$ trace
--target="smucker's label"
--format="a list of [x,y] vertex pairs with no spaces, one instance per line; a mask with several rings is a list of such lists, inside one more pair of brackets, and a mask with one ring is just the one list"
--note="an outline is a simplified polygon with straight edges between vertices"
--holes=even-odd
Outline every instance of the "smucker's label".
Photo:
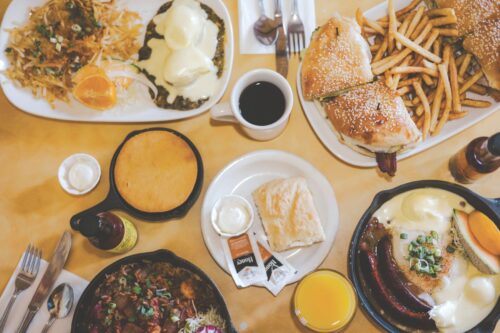
[[257,244],[253,235],[249,234],[242,234],[244,235],[236,236],[228,239],[223,237],[222,243],[227,263],[232,276],[235,282],[238,287],[246,287],[252,284],[265,281],[267,278],[263,262],[258,252]]
[[270,249],[260,242],[257,242],[258,247],[260,255],[262,258],[265,267],[267,280],[264,283],[266,287],[273,295],[277,296],[277,295],[297,272],[293,266],[289,264],[287,260],[276,253],[272,253]]

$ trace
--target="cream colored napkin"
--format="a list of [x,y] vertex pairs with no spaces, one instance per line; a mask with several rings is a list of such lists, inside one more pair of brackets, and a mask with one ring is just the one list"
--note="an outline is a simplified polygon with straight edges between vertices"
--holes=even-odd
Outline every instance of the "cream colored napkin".
[[[275,45],[265,46],[258,42],[253,32],[253,26],[255,22],[260,16],[260,12],[258,0],[239,0],[238,4],[239,20],[239,32],[240,54],[271,54],[275,52]],[[310,37],[316,27],[315,10],[315,0],[298,0],[298,8],[300,16],[304,25],[306,38],[306,47],[309,43]],[[286,29],[292,6],[292,0],[282,0],[283,23]],[[266,15],[273,19],[274,17],[274,0],[264,0],[264,4],[266,9]]]
[[[6,324],[4,332],[16,332],[29,304],[48,265],[48,261],[42,260],[37,277],[33,284],[19,295],[11,311]],[[61,283],[67,283],[72,286],[74,293],[74,302],[73,307],[69,316],[63,319],[56,320],[49,332],[57,333],[61,332],[70,332],[72,319],[76,305],[81,295],[88,284],[87,281],[68,271],[63,270],[56,281],[53,287],[54,288]],[[41,308],[35,316],[27,332],[30,333],[39,333],[47,322],[49,318],[46,299]],[[2,315],[14,291],[15,279],[20,268],[20,262],[19,262],[0,298],[0,313]]]

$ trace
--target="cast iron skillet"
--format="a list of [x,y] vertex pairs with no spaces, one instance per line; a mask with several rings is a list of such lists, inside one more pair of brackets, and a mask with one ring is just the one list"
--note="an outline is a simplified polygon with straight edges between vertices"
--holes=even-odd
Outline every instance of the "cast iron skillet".
[[125,257],[113,263],[105,268],[93,278],[82,294],[75,309],[74,316],[72,320],[71,332],[74,333],[86,332],[86,319],[88,311],[92,310],[91,306],[95,290],[103,281],[107,275],[115,272],[119,269],[121,265],[144,262],[163,262],[172,264],[177,267],[186,269],[198,275],[204,282],[212,287],[220,310],[220,314],[226,322],[227,327],[227,332],[232,333],[237,333],[232,322],[226,305],[223,297],[219,290],[212,280],[199,268],[190,262],[177,256],[173,252],[166,250],[156,250],[158,251],[137,254]]
[[[71,218],[70,223],[74,230],[79,219],[86,215],[94,215],[101,212],[117,209],[123,210],[137,218],[142,220],[155,221],[166,220],[174,218],[179,218],[185,215],[195,202],[199,196],[203,182],[203,165],[201,157],[197,149],[191,141],[184,135],[174,130],[166,128],[156,127],[130,132],[117,149],[113,156],[110,166],[109,174],[110,182],[110,189],[106,198],[97,205],[75,215]],[[130,205],[122,198],[117,189],[114,177],[114,171],[117,158],[123,146],[128,140],[137,135],[149,131],[166,131],[174,134],[186,142],[193,151],[197,161],[197,176],[195,184],[191,193],[186,201],[178,207],[166,212],[150,213],[139,210]]]
[[[476,209],[481,211],[494,221],[500,227],[500,199],[488,199],[481,196],[464,187],[455,184],[442,181],[432,180],[423,180],[408,183],[389,190],[379,192],[374,198],[371,204],[359,221],[351,240],[348,258],[348,266],[349,276],[357,292],[362,309],[373,321],[388,332],[398,332],[402,331],[384,317],[370,301],[364,291],[359,270],[359,263],[357,257],[358,247],[362,233],[376,210],[389,200],[397,195],[410,190],[421,188],[437,188],[446,190],[454,193],[462,197],[471,205]],[[481,322],[468,332],[481,333],[492,332],[496,324],[500,318],[500,300],[496,305],[490,314]]]

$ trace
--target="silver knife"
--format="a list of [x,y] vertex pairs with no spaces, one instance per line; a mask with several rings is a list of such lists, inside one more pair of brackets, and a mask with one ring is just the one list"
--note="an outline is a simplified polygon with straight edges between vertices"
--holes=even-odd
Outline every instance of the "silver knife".
[[39,284],[31,301],[28,306],[28,308],[21,323],[17,330],[18,333],[25,333],[27,330],[32,320],[43,304],[54,284],[64,266],[70,251],[72,242],[71,239],[71,235],[69,231],[65,231],[58,243],[54,253],[46,270]]
[[276,68],[279,73],[286,78],[288,73],[288,59],[287,44],[287,40],[285,32],[283,25],[281,0],[275,0],[275,16],[274,14],[275,23],[277,26],[277,34],[278,34],[275,46]]

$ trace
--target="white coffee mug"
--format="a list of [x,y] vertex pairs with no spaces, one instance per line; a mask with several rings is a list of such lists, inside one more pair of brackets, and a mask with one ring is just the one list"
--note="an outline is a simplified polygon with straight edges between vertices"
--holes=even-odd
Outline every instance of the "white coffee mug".
[[[230,96],[230,101],[216,105],[211,110],[211,118],[218,121],[222,121],[238,123],[247,135],[256,140],[263,141],[270,140],[280,135],[286,126],[293,106],[293,95],[292,90],[287,80],[282,76],[276,72],[268,69],[256,69],[246,73],[238,80],[234,86]],[[263,126],[256,125],[249,122],[242,117],[239,107],[239,99],[244,89],[253,83],[260,81],[265,81],[273,84],[281,90],[285,98],[285,110],[283,114],[278,120],[271,124]]]

